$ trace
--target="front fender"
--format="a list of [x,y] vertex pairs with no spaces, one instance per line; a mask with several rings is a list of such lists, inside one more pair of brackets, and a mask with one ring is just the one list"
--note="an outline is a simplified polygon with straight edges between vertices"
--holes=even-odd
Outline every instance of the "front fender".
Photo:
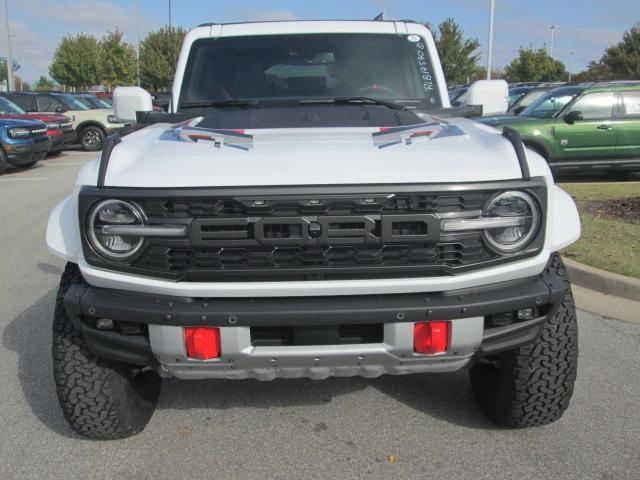
[[48,222],[46,234],[46,244],[50,251],[55,255],[67,261],[77,262],[81,252],[81,245],[78,236],[76,222],[75,208],[73,196],[69,196],[55,206],[50,215]]
[[550,193],[553,197],[552,202],[552,207],[549,213],[551,217],[549,223],[551,230],[548,235],[548,248],[552,251],[558,251],[570,245],[580,238],[581,230],[580,219],[577,207],[571,196],[559,187],[554,186]]

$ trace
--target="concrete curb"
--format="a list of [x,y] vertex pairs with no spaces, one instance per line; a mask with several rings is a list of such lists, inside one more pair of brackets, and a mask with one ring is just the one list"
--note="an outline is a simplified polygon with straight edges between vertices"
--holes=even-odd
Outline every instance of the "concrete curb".
[[591,267],[567,258],[563,257],[571,282],[582,287],[609,295],[639,301],[640,299],[640,280]]

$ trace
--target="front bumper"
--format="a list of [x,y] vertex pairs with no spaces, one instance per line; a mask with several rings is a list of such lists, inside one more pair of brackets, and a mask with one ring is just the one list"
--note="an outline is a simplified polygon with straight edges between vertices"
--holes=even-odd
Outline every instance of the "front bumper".
[[[90,348],[98,355],[131,363],[156,366],[164,373],[184,378],[255,378],[267,380],[279,377],[325,378],[332,375],[341,376],[359,375],[373,377],[386,373],[395,374],[458,370],[476,356],[490,355],[527,344],[536,338],[547,318],[555,312],[569,286],[566,278],[548,267],[541,275],[469,289],[430,293],[317,297],[245,298],[196,298],[172,297],[105,289],[82,284],[73,285],[64,297],[65,308],[75,325],[83,332]],[[347,324],[379,324],[383,326],[382,342],[347,345],[253,346],[251,339],[251,327],[278,326],[321,327]],[[413,323],[429,320],[450,320],[452,328],[450,347],[445,354],[429,356],[413,353]],[[186,326],[218,326],[221,331],[222,357],[202,362],[186,356],[182,329]],[[490,316],[536,307],[541,315],[530,320],[494,327],[485,320]],[[98,317],[145,327],[138,334],[128,335],[114,331],[97,330],[94,326]]]
[[62,150],[74,144],[76,137],[75,131],[72,128],[71,130],[63,131],[63,133],[54,137],[51,137],[52,141],[51,151],[57,151]]
[[51,140],[47,138],[47,140],[28,143],[16,143],[3,145],[6,152],[9,163],[16,166],[42,160],[50,149],[52,144]]

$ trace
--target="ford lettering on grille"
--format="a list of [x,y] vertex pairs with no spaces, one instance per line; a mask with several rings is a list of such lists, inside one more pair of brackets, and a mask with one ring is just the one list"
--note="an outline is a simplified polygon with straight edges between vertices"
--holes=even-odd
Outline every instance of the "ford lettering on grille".
[[190,233],[191,244],[195,246],[247,246],[254,245],[275,246],[298,245],[348,245],[371,244],[416,243],[436,243],[440,234],[439,220],[434,214],[393,214],[391,215],[370,215],[282,217],[255,217],[233,218],[196,219],[191,222]]

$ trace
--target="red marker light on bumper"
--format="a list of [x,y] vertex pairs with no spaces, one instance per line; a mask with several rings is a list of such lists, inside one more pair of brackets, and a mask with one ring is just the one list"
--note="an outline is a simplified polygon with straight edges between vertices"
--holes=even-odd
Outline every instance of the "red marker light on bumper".
[[184,329],[185,344],[188,357],[193,359],[202,360],[206,360],[220,357],[221,350],[220,339],[220,332],[219,328],[207,327],[189,327]]
[[430,322],[420,322],[414,324],[414,351],[423,354],[436,354],[446,352],[449,345],[450,337],[450,326],[451,322],[445,321],[434,321]]

